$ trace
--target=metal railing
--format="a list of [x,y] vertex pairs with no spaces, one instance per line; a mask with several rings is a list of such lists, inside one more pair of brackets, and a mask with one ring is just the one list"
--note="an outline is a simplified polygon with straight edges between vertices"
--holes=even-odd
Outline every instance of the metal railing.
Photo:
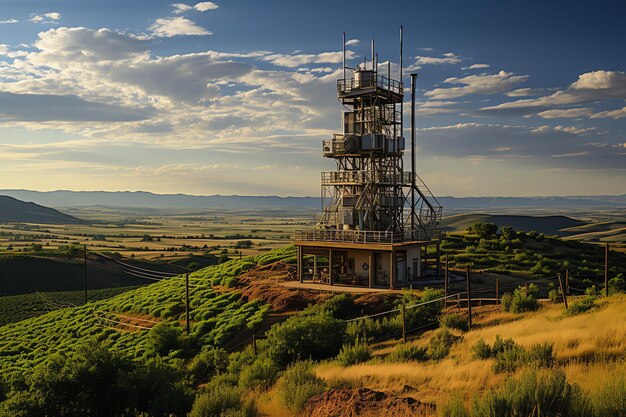
[[375,88],[389,91],[398,94],[403,94],[404,87],[402,82],[380,75],[372,75],[372,76],[359,79],[352,78],[348,79],[340,79],[337,83],[337,91],[341,94],[346,94],[356,90],[371,88]]
[[369,171],[361,170],[359,171],[337,171],[321,172],[321,181],[322,185],[343,185],[341,184],[357,185],[370,183],[399,185],[411,185],[411,173],[406,171],[401,173],[400,172],[382,171]]
[[317,229],[312,229],[295,231],[293,238],[296,241],[325,241],[368,244],[368,243],[383,244],[389,244],[406,242],[424,240],[431,240],[434,238],[420,230],[390,231],[349,230],[326,229],[321,228]]

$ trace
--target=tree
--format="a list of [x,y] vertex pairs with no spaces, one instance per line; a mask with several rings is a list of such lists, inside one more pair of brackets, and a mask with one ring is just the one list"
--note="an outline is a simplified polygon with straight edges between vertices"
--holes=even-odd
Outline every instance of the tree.
[[498,226],[494,224],[490,223],[484,223],[476,222],[471,225],[467,228],[467,232],[470,233],[477,234],[479,237],[487,239],[492,237],[496,234],[498,230]]

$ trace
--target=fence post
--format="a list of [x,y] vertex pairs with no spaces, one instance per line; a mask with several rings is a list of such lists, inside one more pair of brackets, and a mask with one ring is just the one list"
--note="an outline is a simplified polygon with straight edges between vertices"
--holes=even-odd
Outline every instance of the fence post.
[[496,277],[495,285],[496,301],[496,305],[499,305],[499,277]]
[[563,299],[564,303],[565,309],[568,310],[567,297],[566,293],[565,293],[563,284],[562,280],[561,275],[559,272],[558,275],[559,284]]
[[401,310],[402,318],[402,331],[403,343],[405,343],[405,345],[407,341],[406,332],[406,310],[405,305],[403,302]]
[[190,332],[189,313],[189,275],[187,272],[185,275],[185,292],[186,296],[185,299],[186,309],[185,313],[186,317],[186,332],[188,336]]
[[566,291],[567,295],[570,295],[569,278],[569,269],[566,269],[565,274],[565,283]]
[[605,249],[605,269],[604,273],[605,289],[605,296],[607,297],[609,296],[608,277],[608,266],[609,248],[609,244],[610,243],[606,242]]
[[467,266],[466,271],[466,278],[467,292],[468,314],[468,330],[472,330],[472,319],[471,300],[471,296],[470,275],[470,268],[471,267]]

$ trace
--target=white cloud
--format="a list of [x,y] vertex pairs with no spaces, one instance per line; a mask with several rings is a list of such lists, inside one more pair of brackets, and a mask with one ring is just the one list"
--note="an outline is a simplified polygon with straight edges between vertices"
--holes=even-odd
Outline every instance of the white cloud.
[[506,93],[506,96],[513,97],[518,97],[535,96],[543,94],[545,91],[544,89],[532,88],[523,88],[521,89],[517,89]]
[[446,99],[455,98],[471,94],[496,94],[506,91],[527,80],[529,76],[515,76],[511,73],[501,71],[497,74],[493,75],[474,75],[461,78],[454,77],[446,79],[443,83],[456,84],[463,84],[463,87],[439,88],[426,92],[425,95],[434,99]]
[[156,37],[170,37],[186,35],[211,35],[212,33],[194,22],[184,17],[161,18],[157,19],[153,25],[149,28]]
[[524,99],[483,108],[482,110],[492,112],[506,112],[516,114],[531,114],[540,108],[545,107],[597,101],[609,99],[626,99],[626,74],[625,72],[599,70],[588,73],[581,74],[576,82],[572,83],[567,90],[560,90],[550,95],[532,99]]
[[[273,63],[274,65],[291,68],[298,67],[302,65],[326,63],[341,63],[343,58],[341,50],[337,52],[324,52],[316,54],[271,54],[262,58],[262,60]],[[346,51],[346,58],[351,59],[354,55],[354,53],[350,51]]]
[[622,107],[624,108],[606,111],[602,111],[591,115],[590,118],[594,119],[599,118],[610,118],[617,119],[621,118],[626,117],[626,107]]
[[4,44],[0,44],[0,55],[7,55],[9,53],[9,49],[8,45]]
[[360,40],[358,39],[350,39],[346,41],[345,45],[348,46],[358,45],[360,42]]
[[217,8],[220,6],[212,2],[208,1],[207,2],[203,2],[197,3],[193,8],[201,12],[218,9]]
[[445,64],[456,64],[461,62],[460,57],[453,53],[446,53],[441,57],[419,56],[415,57],[416,60],[414,65],[418,66],[421,65],[427,65],[434,64],[432,65]]
[[461,68],[464,70],[471,69],[483,69],[488,68],[491,66],[488,64],[474,64],[468,67],[465,67]]
[[173,14],[180,14],[191,10],[195,10],[201,12],[217,9],[219,6],[213,2],[200,2],[193,6],[183,3],[178,3],[172,4],[174,8]]
[[58,12],[47,12],[49,13],[44,13],[39,15],[35,14],[31,15],[29,19],[31,22],[38,23],[55,23],[55,21],[57,21],[61,18],[61,14]]
[[590,115],[593,111],[589,108],[572,108],[570,109],[556,109],[543,111],[538,113],[538,117],[539,116],[546,119],[561,118],[574,118],[586,116]]
[[0,24],[12,24],[20,22],[16,19],[8,19],[6,20],[0,20]]
[[561,154],[551,155],[551,157],[555,158],[574,157],[587,155],[590,153],[587,151],[582,151],[578,152],[572,152]]

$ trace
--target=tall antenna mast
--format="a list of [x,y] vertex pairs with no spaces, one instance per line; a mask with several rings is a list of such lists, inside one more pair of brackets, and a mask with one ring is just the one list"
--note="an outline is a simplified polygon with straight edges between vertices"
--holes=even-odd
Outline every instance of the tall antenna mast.
[[[399,74],[399,79],[400,85],[402,85],[403,79],[403,27],[401,24],[400,29],[400,51]],[[400,137],[403,137],[403,98],[400,104]],[[404,97],[404,88],[401,95]]]
[[415,98],[416,80],[417,74],[415,73],[410,74],[411,80],[411,118],[410,129],[411,151],[411,230],[415,231],[415,196],[416,176],[415,143]]
[[375,42],[374,38],[372,38],[371,45],[372,69],[373,70],[375,71],[376,70],[375,65]]
[[346,76],[346,35],[344,31],[343,33],[343,41],[342,45],[343,57],[343,78],[345,84]]

